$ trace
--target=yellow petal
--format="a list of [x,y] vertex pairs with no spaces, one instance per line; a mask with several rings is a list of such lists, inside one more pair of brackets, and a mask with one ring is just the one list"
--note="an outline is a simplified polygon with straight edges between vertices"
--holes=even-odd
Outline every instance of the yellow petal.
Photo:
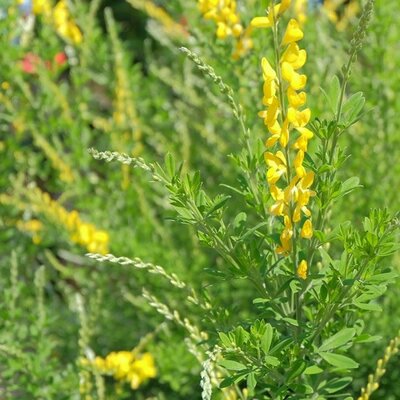
[[306,99],[307,97],[305,92],[303,92],[297,93],[290,85],[287,91],[287,95],[289,103],[290,106],[297,109],[306,103]]
[[273,22],[271,18],[267,17],[254,17],[251,22],[251,26],[255,28],[267,28],[272,27]]
[[280,137],[280,143],[282,147],[286,147],[289,141],[289,122],[286,118],[283,124]]
[[300,234],[302,238],[309,239],[313,236],[313,228],[312,223],[310,219],[307,219],[304,223]]
[[268,61],[265,57],[263,57],[261,63],[264,79],[268,79],[272,80],[276,79],[276,73]]
[[300,28],[299,24],[295,19],[291,19],[289,22],[283,38],[282,43],[283,45],[298,41],[302,39],[304,35],[301,29]]
[[291,4],[291,0],[282,0],[280,4],[279,11],[278,13],[281,14],[287,10],[290,6]]
[[298,266],[297,271],[297,273],[298,277],[304,280],[307,279],[308,266],[306,260],[302,260]]

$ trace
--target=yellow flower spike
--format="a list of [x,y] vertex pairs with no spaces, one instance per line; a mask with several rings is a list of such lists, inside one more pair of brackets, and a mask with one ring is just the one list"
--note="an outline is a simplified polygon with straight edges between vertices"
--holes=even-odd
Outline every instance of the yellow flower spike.
[[299,24],[295,19],[291,19],[289,22],[283,38],[282,43],[284,45],[294,42],[296,42],[302,39],[304,35],[302,30],[301,29]]
[[301,237],[306,239],[310,239],[313,235],[313,230],[312,221],[309,219],[307,219],[304,223],[300,233]]
[[[275,68],[280,72],[278,80],[278,74],[265,58],[262,59],[263,89],[263,104],[267,109],[257,114],[262,118],[270,134],[265,143],[268,149],[279,144],[280,148],[285,150],[285,155],[279,150],[275,152],[267,151],[264,155],[267,166],[266,178],[269,185],[271,196],[274,202],[270,207],[270,211],[273,215],[283,217],[284,228],[280,235],[280,244],[276,249],[276,253],[288,256],[294,247],[292,243],[295,231],[299,230],[299,237],[308,238],[312,236],[312,228],[311,219],[304,223],[300,230],[294,224],[299,223],[303,215],[309,218],[311,213],[307,206],[310,199],[315,193],[308,188],[312,183],[314,175],[307,172],[303,164],[309,140],[314,135],[309,129],[305,128],[311,117],[310,108],[300,109],[306,104],[307,96],[305,92],[299,92],[307,83],[307,76],[297,72],[305,63],[307,59],[307,53],[304,49],[300,49],[297,42],[303,38],[303,33],[298,22],[292,18],[288,24],[281,43],[279,64]],[[252,26],[263,28],[276,25],[280,12],[284,12],[290,5],[291,1],[283,1],[268,10],[268,17],[258,17],[252,20]],[[284,110],[286,100],[281,98],[282,90],[277,90],[284,87],[286,92],[288,108]],[[293,148],[297,151],[288,171],[289,164],[285,157],[292,158],[291,152]],[[299,133],[291,144],[291,134],[294,129]],[[281,187],[284,180],[286,187]],[[304,280],[307,274],[303,272]]]
[[308,266],[306,260],[302,260],[298,266],[297,271],[297,273],[298,277],[304,280],[308,279],[307,278]]

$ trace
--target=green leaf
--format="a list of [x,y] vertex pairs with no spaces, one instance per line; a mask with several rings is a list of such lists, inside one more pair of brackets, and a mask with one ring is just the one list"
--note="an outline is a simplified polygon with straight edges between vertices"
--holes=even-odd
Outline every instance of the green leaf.
[[327,353],[321,352],[320,355],[326,362],[335,367],[342,369],[353,369],[358,367],[359,365],[357,362],[350,358],[346,356],[339,354],[331,353]]
[[224,360],[219,361],[219,365],[229,370],[240,371],[246,369],[246,366],[243,364],[239,362],[231,360],[224,359]]
[[340,192],[339,196],[341,197],[346,195],[348,194],[357,188],[359,188],[363,186],[358,183],[360,182],[358,177],[353,177],[348,179],[341,184]]
[[276,357],[267,355],[266,357],[265,355],[265,362],[267,365],[278,366],[280,363],[279,359]]
[[350,97],[343,105],[342,114],[344,120],[340,122],[342,122],[348,126],[353,124],[358,121],[358,117],[365,103],[365,99],[362,92],[357,92]]
[[315,365],[313,366],[308,367],[304,370],[304,374],[309,375],[313,375],[318,374],[324,371],[323,370],[323,369]]
[[286,382],[287,384],[294,380],[297,377],[303,373],[306,368],[306,363],[302,360],[298,360],[294,362],[292,366],[288,372],[286,376]]
[[357,307],[363,310],[369,311],[373,311],[378,312],[382,311],[382,309],[378,304],[372,303],[363,303],[355,301],[353,301],[353,304]]
[[175,176],[176,167],[175,165],[175,161],[173,157],[170,153],[167,153],[165,157],[165,166],[169,177],[171,178]]
[[365,333],[366,334],[362,334],[357,337],[356,337],[354,341],[357,343],[365,343],[374,342],[382,339],[382,336],[378,336],[378,335],[373,336],[369,334]]
[[319,351],[325,352],[334,349],[343,345],[349,342],[354,336],[356,332],[354,328],[345,328],[340,331],[336,333],[336,334],[325,340],[319,348]]
[[388,283],[398,278],[399,274],[396,272],[386,272],[388,273],[383,273],[375,275],[372,276],[367,279],[368,282],[375,282],[379,283],[380,282],[384,282]]
[[247,383],[248,395],[250,396],[254,396],[254,390],[257,384],[257,382],[254,371],[247,375]]
[[205,216],[206,217],[210,216],[213,213],[224,206],[227,201],[232,197],[230,196],[220,196],[219,198],[215,199],[215,202],[211,208],[207,213]]
[[285,317],[286,318],[282,318],[282,320],[290,324],[290,325],[297,326],[298,326],[298,324],[297,320],[291,318]]
[[325,92],[325,90],[321,88],[322,93],[324,94],[333,113],[336,113],[337,108],[337,104],[339,100],[340,88],[340,83],[339,79],[336,75],[334,76],[333,76],[326,90]]
[[261,339],[261,348],[264,353],[264,354],[268,354],[268,353],[270,349],[273,337],[273,329],[271,325],[267,323],[266,328],[266,329]]
[[221,341],[224,346],[229,348],[230,347],[232,346],[231,340],[229,338],[225,333],[221,332],[218,333],[218,334]]
[[239,326],[234,330],[235,344],[239,347],[240,347],[244,344],[247,343],[250,338],[250,335],[243,327]]
[[323,390],[331,394],[337,392],[341,390],[347,386],[352,382],[352,378],[350,377],[344,377],[342,378],[338,378],[334,379],[327,383]]

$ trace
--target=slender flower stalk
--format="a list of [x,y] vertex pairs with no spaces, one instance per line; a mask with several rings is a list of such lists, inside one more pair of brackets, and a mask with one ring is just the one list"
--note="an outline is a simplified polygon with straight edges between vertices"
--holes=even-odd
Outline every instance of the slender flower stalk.
[[269,133],[265,144],[267,149],[264,156],[267,167],[267,180],[274,203],[270,208],[270,212],[274,215],[281,218],[284,226],[280,236],[280,246],[276,248],[277,253],[286,256],[292,255],[296,273],[302,279],[306,279],[308,268],[306,260],[297,261],[296,241],[300,238],[308,240],[313,236],[313,230],[311,212],[307,207],[311,197],[316,193],[310,189],[314,179],[314,173],[305,169],[304,160],[308,145],[308,141],[312,138],[313,134],[306,126],[310,119],[311,113],[309,108],[305,108],[306,100],[306,94],[303,90],[307,81],[307,76],[297,71],[305,64],[307,57],[306,51],[297,45],[304,35],[299,23],[295,18],[290,20],[281,40],[278,36],[278,26],[281,15],[291,6],[291,0],[282,0],[281,4],[271,4],[265,17],[257,17],[252,20],[251,25],[256,28],[272,28],[276,54],[274,68],[266,58],[262,58],[261,64],[264,82],[263,87],[263,104],[266,108],[258,114],[263,119]]
[[371,396],[379,387],[379,382],[381,378],[386,372],[386,367],[389,361],[394,355],[398,353],[400,344],[400,332],[399,335],[392,339],[387,347],[386,347],[383,358],[379,359],[377,362],[377,366],[374,374],[370,374],[368,377],[368,382],[366,386],[361,389],[361,395],[357,400],[369,400]]

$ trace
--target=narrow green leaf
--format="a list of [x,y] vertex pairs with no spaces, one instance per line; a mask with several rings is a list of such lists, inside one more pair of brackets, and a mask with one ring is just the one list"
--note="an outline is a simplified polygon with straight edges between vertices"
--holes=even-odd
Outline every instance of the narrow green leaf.
[[270,349],[273,337],[273,329],[271,325],[267,323],[265,332],[263,335],[261,339],[261,348],[264,353],[264,354],[268,354],[268,353]]
[[246,366],[243,364],[239,362],[231,360],[224,359],[219,362],[220,365],[225,368],[229,370],[239,371],[242,370],[246,369]]
[[294,362],[292,366],[288,372],[286,376],[286,382],[287,384],[294,380],[294,379],[300,375],[305,371],[306,367],[306,363],[302,360],[298,360]]
[[330,394],[335,393],[341,390],[347,386],[352,382],[352,378],[350,377],[345,377],[341,378],[337,378],[330,381],[327,384],[324,388],[324,391],[328,392]]
[[319,348],[319,351],[325,352],[330,350],[341,346],[347,343],[354,337],[355,333],[355,329],[353,328],[344,328],[331,337],[325,340]]
[[353,369],[358,367],[359,365],[357,362],[350,358],[346,356],[339,354],[331,353],[327,353],[321,352],[320,355],[326,362],[335,367],[343,369]]
[[353,301],[353,304],[357,307],[363,310],[369,311],[373,311],[378,312],[382,311],[382,309],[378,304],[372,303],[363,303],[355,301]]
[[221,332],[218,333],[218,334],[221,341],[224,346],[229,348],[230,347],[232,346],[231,340],[229,338],[225,333]]
[[315,365],[313,366],[308,367],[304,370],[304,374],[309,375],[319,374],[319,373],[323,372],[323,369]]
[[247,375],[247,383],[248,395],[250,396],[254,396],[254,390],[257,384],[257,382],[254,371]]

